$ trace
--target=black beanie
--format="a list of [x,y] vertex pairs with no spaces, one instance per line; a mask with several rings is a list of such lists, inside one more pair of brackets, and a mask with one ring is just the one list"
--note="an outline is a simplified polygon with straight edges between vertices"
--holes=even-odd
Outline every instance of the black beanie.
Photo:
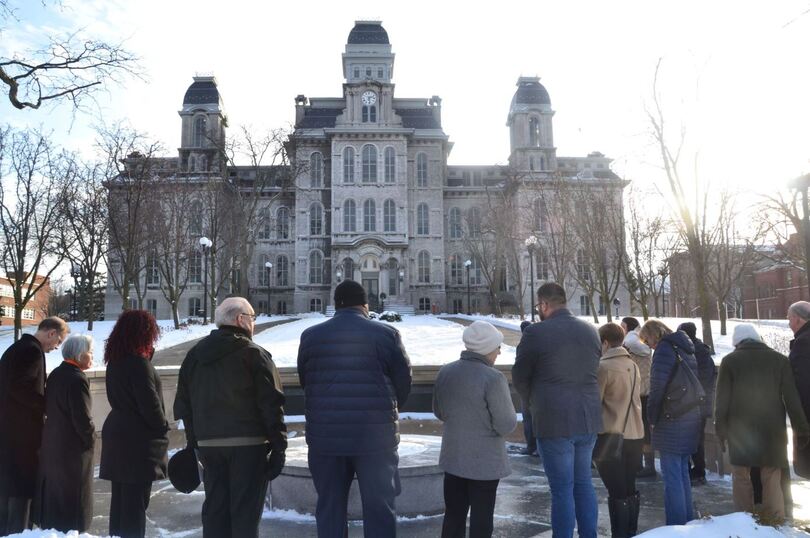
[[696,327],[694,323],[690,322],[684,322],[679,325],[677,330],[684,332],[688,335],[691,340],[696,340]]
[[335,308],[337,309],[355,306],[361,306],[367,304],[368,300],[366,290],[360,284],[355,281],[346,279],[335,288],[334,297]]

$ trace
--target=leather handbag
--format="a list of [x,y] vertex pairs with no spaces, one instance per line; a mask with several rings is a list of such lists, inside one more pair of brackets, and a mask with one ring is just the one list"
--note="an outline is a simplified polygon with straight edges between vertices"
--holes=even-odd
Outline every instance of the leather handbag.
[[616,462],[621,461],[623,452],[624,433],[626,429],[632,404],[638,368],[634,363],[633,379],[628,407],[624,421],[624,425],[621,433],[602,433],[597,436],[597,440],[593,450],[592,457],[593,461],[600,463]]
[[702,384],[681,356],[677,346],[672,345],[676,356],[676,360],[664,390],[664,397],[659,418],[667,420],[674,420],[686,414],[697,407],[705,408],[706,396]]

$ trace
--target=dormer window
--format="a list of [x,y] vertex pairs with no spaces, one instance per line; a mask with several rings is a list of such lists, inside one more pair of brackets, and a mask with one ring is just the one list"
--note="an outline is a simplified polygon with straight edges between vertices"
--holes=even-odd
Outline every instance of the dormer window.
[[360,77],[360,71],[359,67],[355,67],[354,70],[354,77],[355,79],[359,79]]
[[372,69],[369,67],[367,67],[366,70],[366,77],[370,78],[372,75]]
[[384,78],[384,69],[382,68],[378,68],[377,73],[377,78],[380,79]]

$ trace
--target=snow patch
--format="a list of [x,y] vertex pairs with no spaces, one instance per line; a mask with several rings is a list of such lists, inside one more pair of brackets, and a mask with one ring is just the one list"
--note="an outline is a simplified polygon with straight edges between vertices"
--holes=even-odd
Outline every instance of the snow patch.
[[639,534],[639,538],[679,538],[684,537],[695,538],[742,537],[772,538],[791,537],[805,537],[810,535],[799,530],[787,527],[775,528],[758,524],[749,513],[736,512],[731,514],[692,521],[686,525],[661,527]]

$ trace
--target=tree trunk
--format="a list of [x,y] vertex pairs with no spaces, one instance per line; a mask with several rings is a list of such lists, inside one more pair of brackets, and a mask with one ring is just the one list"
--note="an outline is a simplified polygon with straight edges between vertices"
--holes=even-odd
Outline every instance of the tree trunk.
[[87,286],[89,290],[89,294],[90,300],[88,301],[86,310],[87,314],[87,330],[92,332],[93,328],[93,323],[95,315],[95,278],[92,276],[90,276],[87,281]]
[[593,299],[593,294],[589,294],[588,297],[588,301],[592,316],[595,324],[599,323],[598,311],[595,307]]
[[727,312],[725,306],[725,301],[722,302],[718,302],[718,313],[720,321],[720,331],[721,335],[727,335]]
[[713,338],[712,335],[710,310],[711,303],[706,283],[703,277],[706,273],[703,265],[701,247],[692,247],[698,252],[693,252],[691,257],[696,276],[696,284],[701,313],[702,330],[704,343],[714,350]]
[[171,302],[172,311],[172,315],[175,329],[179,329],[180,327],[178,308],[178,304],[176,300]]
[[19,302],[15,301],[14,326],[14,340],[15,342],[19,340],[22,334],[22,320],[21,316],[22,314],[22,310],[19,306]]

